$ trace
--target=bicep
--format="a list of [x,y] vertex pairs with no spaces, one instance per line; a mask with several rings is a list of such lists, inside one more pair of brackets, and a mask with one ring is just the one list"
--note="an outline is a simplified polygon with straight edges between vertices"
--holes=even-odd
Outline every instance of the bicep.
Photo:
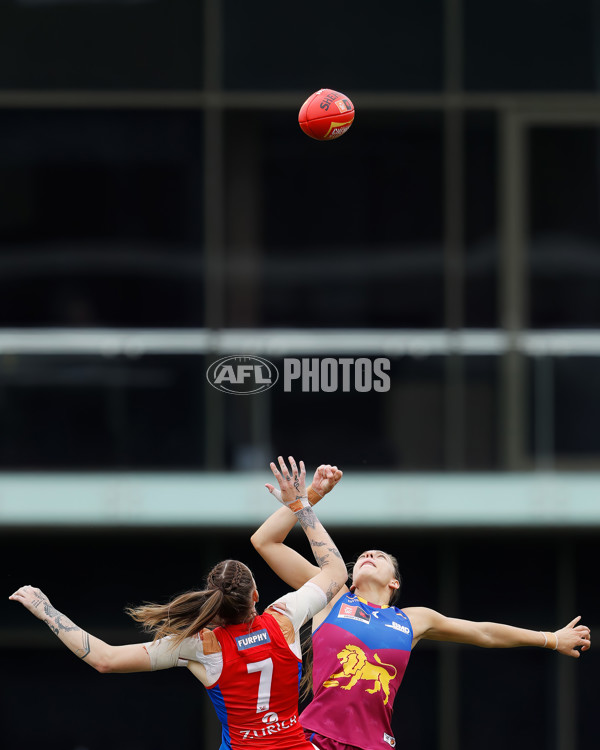
[[413,627],[413,636],[415,643],[422,638],[431,640],[480,645],[483,637],[480,623],[451,617],[447,617],[432,609],[418,607],[403,610],[409,618]]

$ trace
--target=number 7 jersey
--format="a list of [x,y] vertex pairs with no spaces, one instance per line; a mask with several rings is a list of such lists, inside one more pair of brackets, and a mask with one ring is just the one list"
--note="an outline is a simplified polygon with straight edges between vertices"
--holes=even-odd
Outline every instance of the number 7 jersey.
[[217,681],[207,689],[222,725],[222,739],[221,750],[293,750],[314,750],[314,746],[306,740],[298,719],[299,680],[301,673],[301,661],[290,648],[278,622],[273,615],[267,613],[255,617],[250,627],[248,623],[216,628],[213,632],[221,647],[223,662],[222,672]]

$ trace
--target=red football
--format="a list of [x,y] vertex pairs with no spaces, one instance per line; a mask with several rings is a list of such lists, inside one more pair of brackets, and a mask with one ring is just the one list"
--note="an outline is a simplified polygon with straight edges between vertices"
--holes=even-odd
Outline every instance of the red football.
[[350,127],[354,119],[354,106],[348,97],[341,93],[330,89],[320,89],[309,97],[301,107],[298,118],[300,126],[304,133],[317,140],[333,140],[344,134]]

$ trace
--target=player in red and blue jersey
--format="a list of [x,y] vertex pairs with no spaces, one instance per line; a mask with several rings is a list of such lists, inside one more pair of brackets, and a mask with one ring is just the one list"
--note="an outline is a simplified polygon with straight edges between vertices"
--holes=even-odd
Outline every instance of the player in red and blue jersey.
[[300,627],[330,602],[347,578],[346,567],[331,539],[311,508],[306,495],[304,465],[300,461],[300,472],[290,457],[291,471],[280,457],[280,470],[272,463],[271,468],[280,486],[281,500],[300,522],[315,552],[316,572],[298,591],[290,592],[276,601],[261,615],[255,609],[258,593],[251,571],[240,561],[227,560],[220,563],[208,574],[206,589],[182,594],[166,604],[149,604],[126,611],[156,637],[151,643],[112,646],[82,630],[54,608],[43,592],[31,586],[21,587],[9,598],[22,604],[39,619],[43,620],[69,649],[100,672],[133,672],[157,670],[186,665],[207,689],[222,725],[222,750],[315,750],[303,731],[298,719],[299,682],[301,670]]
[[[322,750],[385,750],[396,745],[391,726],[392,707],[412,650],[421,639],[456,642],[491,648],[526,646],[546,647],[575,658],[590,647],[590,631],[585,625],[578,625],[579,617],[555,632],[535,631],[492,622],[477,622],[447,617],[427,607],[396,608],[394,604],[400,590],[400,575],[395,558],[381,550],[368,550],[360,556],[353,567],[351,588],[343,586],[327,607],[313,618],[312,701],[300,716],[307,738]],[[252,537],[253,545],[274,571],[291,587],[300,588],[314,573],[314,566],[283,542],[297,520],[284,507],[268,518]],[[341,478],[342,472],[335,467],[324,465],[317,469],[308,496],[311,503],[317,503]],[[272,494],[279,494],[273,485],[266,485]],[[309,667],[302,680],[311,680]]]

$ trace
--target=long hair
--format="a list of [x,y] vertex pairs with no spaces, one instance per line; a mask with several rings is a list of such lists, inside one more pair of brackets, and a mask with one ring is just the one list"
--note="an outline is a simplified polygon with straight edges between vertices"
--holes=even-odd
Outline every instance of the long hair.
[[166,604],[145,603],[141,606],[125,608],[125,612],[142,625],[144,631],[152,633],[155,640],[168,636],[173,637],[173,646],[179,645],[185,638],[194,635],[206,626],[237,624],[252,620],[256,613],[252,596],[254,581],[250,568],[236,560],[226,560],[217,564],[208,574],[205,589],[189,591],[177,596]]
[[[308,626],[302,637],[303,671],[300,686],[300,700],[308,700],[312,691],[313,671],[313,656],[312,627]],[[388,606],[395,606],[400,597],[400,591],[402,583],[402,579],[397,559],[392,555],[387,553],[394,568],[394,577],[399,581],[399,588],[391,590]],[[350,577],[355,563],[348,563],[347,566]],[[353,584],[349,582],[349,588]]]

